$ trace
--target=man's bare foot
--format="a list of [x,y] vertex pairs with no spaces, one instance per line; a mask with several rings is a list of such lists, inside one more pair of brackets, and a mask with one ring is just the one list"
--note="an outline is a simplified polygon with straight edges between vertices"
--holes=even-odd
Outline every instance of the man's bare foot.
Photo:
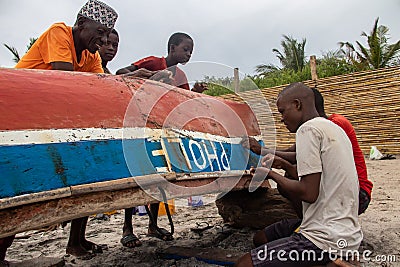
[[109,249],[108,248],[106,244],[98,245],[90,241],[86,240],[82,241],[81,245],[84,249],[88,251],[92,251],[92,253],[96,253],[99,254],[103,253],[103,249],[105,250]]

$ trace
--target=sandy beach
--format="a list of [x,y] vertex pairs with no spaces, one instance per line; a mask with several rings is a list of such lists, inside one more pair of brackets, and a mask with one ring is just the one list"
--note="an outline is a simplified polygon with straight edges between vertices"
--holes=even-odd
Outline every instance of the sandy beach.
[[[124,215],[123,211],[119,211],[106,220],[91,218],[88,223],[87,232],[88,239],[96,243],[108,245],[108,250],[89,259],[80,259],[64,253],[69,233],[69,223],[65,228],[59,227],[49,231],[31,231],[18,234],[17,238],[9,249],[6,258],[9,262],[17,262],[42,256],[64,259],[66,266],[218,266],[191,258],[185,259],[162,259],[160,253],[172,246],[179,246],[192,248],[192,250],[210,248],[226,250],[227,256],[245,253],[252,248],[251,240],[255,230],[246,228],[242,229],[234,229],[224,224],[214,203],[198,207],[187,207],[187,199],[181,199],[177,202],[176,212],[173,216],[175,227],[175,240],[167,242],[146,236],[148,220],[147,216],[134,215],[133,221],[135,231],[143,243],[141,247],[131,249],[122,246],[120,242]],[[372,201],[366,213],[360,216],[360,220],[364,235],[363,245],[359,251],[371,250],[368,260],[361,259],[361,266],[400,266],[400,156],[393,160],[367,160],[368,174],[374,185],[372,196]],[[197,223],[208,224],[212,227],[200,233],[192,231],[191,228],[198,228]],[[169,229],[167,217],[162,215],[160,225]],[[208,200],[216,195],[205,195]]]

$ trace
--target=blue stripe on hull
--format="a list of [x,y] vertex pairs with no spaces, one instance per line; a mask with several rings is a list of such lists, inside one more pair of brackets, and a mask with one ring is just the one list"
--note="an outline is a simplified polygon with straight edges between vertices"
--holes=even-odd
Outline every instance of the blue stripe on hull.
[[[69,143],[58,143],[31,145],[0,146],[0,198],[51,190],[68,186],[112,180],[135,176],[139,176],[157,173],[157,167],[167,167],[166,155],[153,155],[152,151],[162,151],[161,142],[144,139],[118,140],[85,141]],[[214,142],[203,140],[185,139],[181,139],[181,146],[177,143],[171,143],[165,142],[165,149],[170,159],[173,172],[208,172],[224,170],[242,170],[258,163],[258,159],[253,153],[249,164],[247,160],[248,152],[239,144],[233,144]],[[122,144],[125,148],[125,156],[124,151]],[[183,158],[186,153],[186,160]]]

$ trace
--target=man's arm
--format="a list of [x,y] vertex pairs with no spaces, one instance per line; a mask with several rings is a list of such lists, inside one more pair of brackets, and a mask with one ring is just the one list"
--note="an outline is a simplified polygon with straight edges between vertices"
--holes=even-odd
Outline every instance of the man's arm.
[[303,217],[302,208],[302,201],[298,198],[290,198],[283,189],[282,189],[280,185],[277,185],[278,192],[284,197],[290,201],[294,210],[299,218],[301,218]]
[[[297,181],[299,180],[297,170],[297,166],[283,159],[278,156],[271,154],[267,154],[262,160],[262,166],[267,168],[272,167],[272,168],[281,169],[285,170],[285,177],[288,179],[296,180]],[[277,188],[280,194],[286,198],[291,202],[294,209],[296,213],[299,218],[302,218],[302,202],[298,197],[294,197],[290,195],[278,184],[277,183]],[[272,165],[271,163],[272,160]]]
[[74,71],[73,64],[68,62],[51,62],[52,69],[55,70]]
[[276,156],[278,156],[283,159],[287,161],[292,164],[295,164],[296,162],[296,152],[292,152],[276,150],[275,153]]
[[293,145],[286,149],[282,149],[281,151],[290,152],[296,152],[296,144],[293,144]]
[[288,197],[290,199],[295,199],[297,198],[302,201],[309,203],[314,203],[317,199],[319,195],[319,188],[321,177],[321,173],[315,173],[303,176],[300,181],[289,179],[279,174],[274,171],[270,171],[268,174],[268,178],[272,179],[278,184]]
[[242,146],[261,156],[265,156],[268,154],[274,154],[288,161],[293,164],[297,162],[296,161],[295,144],[287,149],[283,150],[275,150],[261,146],[255,138],[246,136],[245,138],[244,136],[241,142]]
[[275,154],[268,154],[262,158],[261,163],[262,166],[268,168],[272,168],[285,170],[289,177],[294,180],[299,180],[298,177],[297,169],[296,165],[291,163]]
[[280,188],[289,199],[298,199],[305,202],[310,203],[314,203],[317,199],[319,195],[319,188],[321,177],[321,172],[306,175],[302,176],[300,180],[295,180],[287,178],[281,175],[276,172],[265,167],[257,167],[254,172],[254,179],[261,180],[266,177],[273,180],[277,183]]

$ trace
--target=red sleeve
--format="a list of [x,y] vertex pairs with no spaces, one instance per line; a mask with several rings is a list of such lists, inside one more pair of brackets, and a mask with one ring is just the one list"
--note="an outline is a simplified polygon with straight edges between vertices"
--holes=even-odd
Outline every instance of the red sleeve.
[[133,65],[137,66],[139,68],[144,68],[151,71],[155,71],[162,70],[167,68],[166,63],[164,58],[160,58],[152,56],[151,56],[144,58],[137,61],[132,64]]

